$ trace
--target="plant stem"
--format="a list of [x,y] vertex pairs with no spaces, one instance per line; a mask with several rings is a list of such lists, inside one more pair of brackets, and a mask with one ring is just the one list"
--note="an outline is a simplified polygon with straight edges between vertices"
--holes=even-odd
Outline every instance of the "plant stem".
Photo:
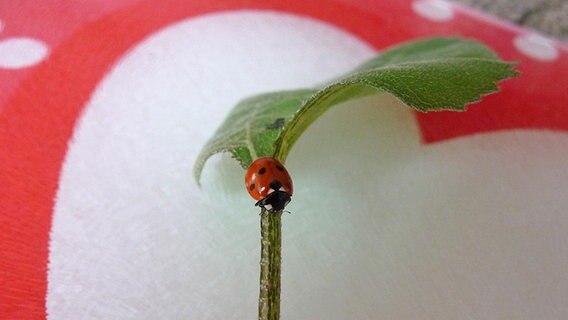
[[278,320],[280,316],[281,260],[281,222],[282,212],[269,212],[263,209],[261,210],[261,247],[260,270],[259,318],[259,320]]

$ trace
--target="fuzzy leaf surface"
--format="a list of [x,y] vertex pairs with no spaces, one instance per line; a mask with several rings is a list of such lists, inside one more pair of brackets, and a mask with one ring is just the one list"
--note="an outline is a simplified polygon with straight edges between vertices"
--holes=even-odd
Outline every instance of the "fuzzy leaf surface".
[[431,38],[403,44],[386,50],[345,75],[319,88],[311,88],[263,94],[246,99],[238,103],[205,146],[199,156],[194,167],[194,174],[198,183],[205,162],[212,155],[219,152],[230,152],[243,168],[247,168],[256,157],[272,156],[284,162],[292,147],[301,135],[317,118],[334,105],[371,94],[386,92],[392,94],[410,108],[424,112],[445,110],[464,111],[467,105],[480,100],[482,96],[498,91],[497,83],[502,80],[519,75],[514,69],[516,64],[500,60],[496,54],[485,46],[475,41],[452,37],[453,38]]

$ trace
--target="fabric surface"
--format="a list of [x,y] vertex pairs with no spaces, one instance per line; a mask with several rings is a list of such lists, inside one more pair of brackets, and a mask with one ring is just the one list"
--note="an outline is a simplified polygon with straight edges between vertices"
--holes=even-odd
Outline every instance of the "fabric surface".
[[0,319],[241,319],[255,317],[258,289],[259,214],[242,186],[243,172],[229,156],[216,156],[206,165],[201,190],[193,180],[191,169],[197,153],[233,105],[246,96],[267,91],[311,86],[339,75],[392,44],[432,35],[459,35],[480,40],[496,50],[502,58],[520,62],[521,77],[502,83],[500,93],[486,97],[466,112],[421,114],[409,111],[389,95],[379,95],[337,106],[315,123],[299,141],[286,162],[295,184],[295,196],[284,219],[282,319],[413,318],[439,319],[472,318],[559,319],[568,314],[568,258],[567,173],[568,143],[568,49],[557,42],[442,1],[216,1],[52,1],[0,2]]

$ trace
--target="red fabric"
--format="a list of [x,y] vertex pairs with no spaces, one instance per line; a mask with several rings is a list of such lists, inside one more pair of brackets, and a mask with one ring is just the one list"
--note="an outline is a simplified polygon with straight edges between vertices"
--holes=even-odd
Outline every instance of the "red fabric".
[[145,1],[126,0],[116,1],[71,1],[45,0],[40,3],[30,0],[18,3],[7,1],[0,3],[1,18],[5,25],[0,40],[13,36],[30,36],[44,41],[50,48],[50,56],[37,66],[18,70],[0,70],[0,226],[0,319],[37,319],[46,317],[45,302],[47,279],[49,235],[54,201],[63,160],[77,119],[95,87],[122,54],[150,34],[171,23],[205,13],[248,8],[278,10],[314,17],[348,30],[378,49],[403,41],[430,35],[461,35],[481,40],[498,51],[503,58],[522,62],[518,68],[524,76],[502,84],[502,93],[488,97],[465,113],[417,114],[425,142],[434,142],[472,133],[519,128],[568,130],[568,89],[568,49],[560,48],[560,58],[552,62],[540,62],[525,57],[513,47],[512,37],[524,31],[479,16],[466,10],[456,10],[457,16],[450,22],[436,22],[418,17],[412,12],[409,1],[339,0],[304,0],[300,1],[248,0],[185,1],[181,0]]

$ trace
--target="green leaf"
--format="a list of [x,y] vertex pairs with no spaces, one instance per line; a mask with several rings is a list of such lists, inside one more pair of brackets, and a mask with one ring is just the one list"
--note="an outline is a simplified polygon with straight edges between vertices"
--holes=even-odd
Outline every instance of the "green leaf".
[[475,41],[452,37],[447,38],[434,38],[406,43],[387,50],[380,55],[364,63],[354,71],[364,71],[380,67],[391,64],[401,64],[411,62],[415,62],[453,58],[478,58],[499,60],[499,58],[495,53],[480,43]]
[[237,104],[202,150],[194,167],[196,177],[198,180],[202,168],[206,160],[214,154],[221,152],[230,152],[241,164],[245,169],[255,158],[272,154],[274,150],[274,142],[280,134],[285,123],[289,122],[303,102],[315,93],[315,90],[304,89],[263,94],[245,99]]
[[395,96],[411,108],[422,112],[445,110],[464,111],[467,104],[480,100],[481,96],[498,91],[497,82],[518,75],[512,68],[517,64],[501,61],[495,53],[478,42],[456,38],[432,38],[404,44],[387,50],[380,55],[366,62],[347,75],[321,88],[297,90],[264,94],[243,100],[232,110],[226,119],[201,152],[194,167],[195,178],[199,182],[202,169],[207,159],[212,155],[219,152],[230,152],[243,168],[247,168],[256,157],[272,156],[284,162],[293,145],[301,135],[317,118],[331,107],[345,101],[376,93],[387,92]]

